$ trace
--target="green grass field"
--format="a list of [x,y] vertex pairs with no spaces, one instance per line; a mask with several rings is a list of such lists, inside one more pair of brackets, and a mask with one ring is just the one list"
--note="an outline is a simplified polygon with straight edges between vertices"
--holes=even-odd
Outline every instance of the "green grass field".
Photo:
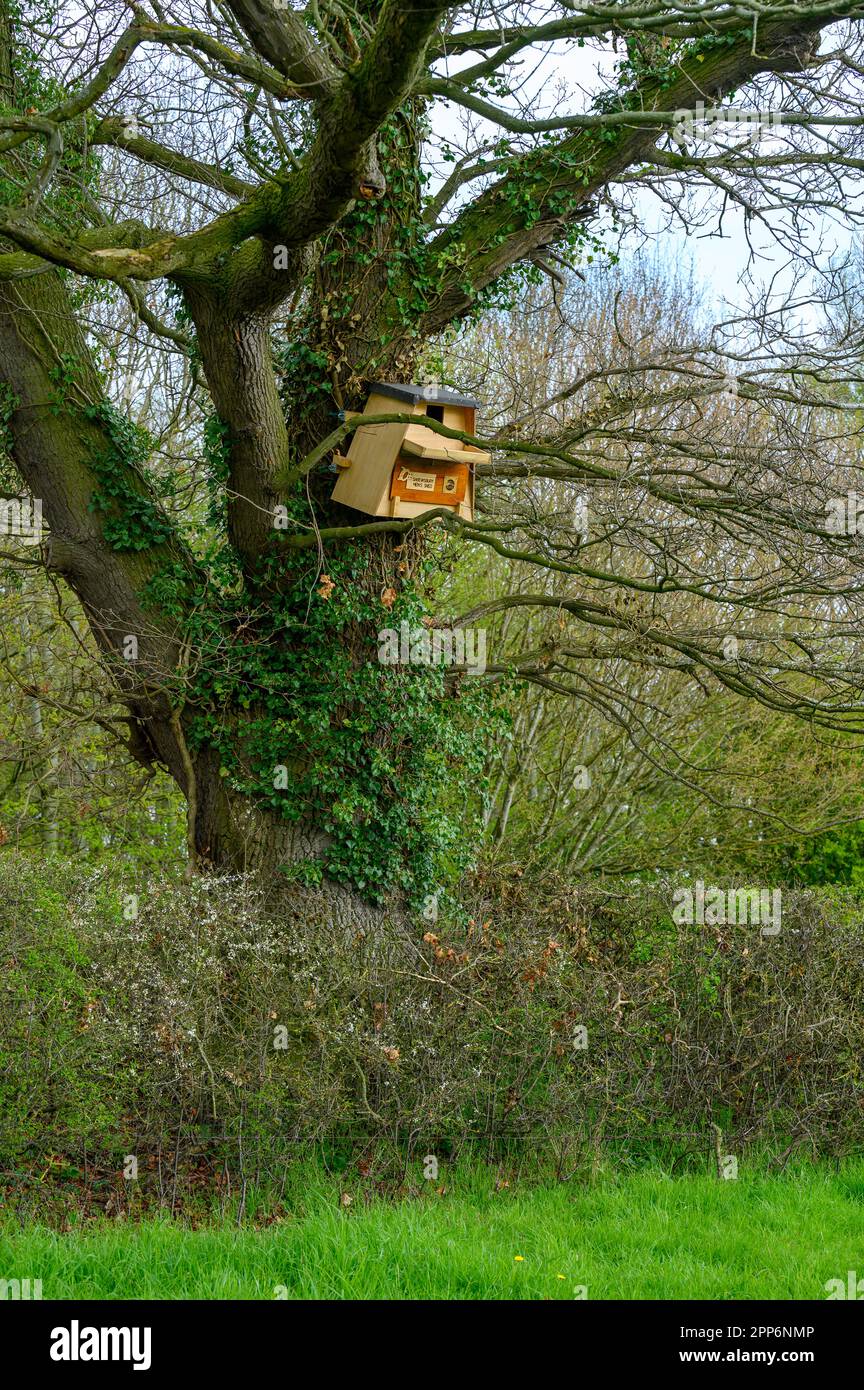
[[809,1168],[782,1177],[748,1176],[722,1183],[707,1177],[668,1178],[653,1171],[587,1186],[512,1187],[496,1193],[489,1170],[447,1177],[443,1197],[431,1186],[418,1197],[395,1202],[366,1198],[358,1187],[350,1206],[341,1206],[339,1185],[314,1175],[294,1202],[291,1216],[263,1228],[205,1225],[196,1230],[166,1221],[93,1225],[62,1235],[37,1225],[15,1230],[7,1216],[0,1228],[0,1277],[42,1279],[43,1298],[291,1299],[646,1299],[825,1298],[824,1282],[864,1267],[864,1167],[835,1173]]

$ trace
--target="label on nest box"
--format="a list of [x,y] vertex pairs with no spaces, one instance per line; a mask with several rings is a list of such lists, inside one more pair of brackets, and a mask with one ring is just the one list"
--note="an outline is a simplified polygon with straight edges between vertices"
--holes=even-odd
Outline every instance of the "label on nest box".
[[402,467],[399,474],[399,481],[403,483],[405,487],[413,491],[434,492],[436,484],[436,473],[419,473]]
[[393,499],[422,503],[428,506],[457,506],[466,498],[470,477],[468,465],[462,464],[450,465],[447,469],[419,470],[410,463],[400,459],[393,471],[390,495]]

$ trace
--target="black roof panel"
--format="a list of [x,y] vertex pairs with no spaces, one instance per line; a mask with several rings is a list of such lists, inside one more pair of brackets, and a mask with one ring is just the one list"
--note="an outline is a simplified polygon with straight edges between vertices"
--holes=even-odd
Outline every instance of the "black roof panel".
[[373,382],[367,384],[372,391],[412,403],[424,400],[432,403],[475,408],[479,407],[480,402],[476,400],[435,384],[408,384]]

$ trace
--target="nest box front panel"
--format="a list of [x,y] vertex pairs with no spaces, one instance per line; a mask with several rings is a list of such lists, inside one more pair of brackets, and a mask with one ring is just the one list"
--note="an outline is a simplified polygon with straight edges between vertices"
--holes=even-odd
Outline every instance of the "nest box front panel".
[[425,467],[420,461],[400,456],[393,471],[390,498],[405,501],[425,503],[429,508],[444,505],[457,506],[465,500],[469,481],[469,468],[467,464],[456,464],[437,468]]

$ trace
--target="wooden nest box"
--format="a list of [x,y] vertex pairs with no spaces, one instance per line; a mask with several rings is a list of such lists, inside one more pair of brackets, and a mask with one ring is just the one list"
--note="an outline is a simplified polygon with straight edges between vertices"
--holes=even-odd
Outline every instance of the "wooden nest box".
[[[372,383],[364,412],[353,417],[357,424],[347,458],[337,458],[340,474],[332,495],[334,500],[368,515],[386,517],[415,517],[437,507],[451,507],[463,520],[474,520],[475,466],[491,459],[487,452],[435,432],[422,423],[427,418],[467,434],[474,434],[477,401],[436,386]],[[411,414],[417,422],[363,425],[364,416],[395,413]]]

